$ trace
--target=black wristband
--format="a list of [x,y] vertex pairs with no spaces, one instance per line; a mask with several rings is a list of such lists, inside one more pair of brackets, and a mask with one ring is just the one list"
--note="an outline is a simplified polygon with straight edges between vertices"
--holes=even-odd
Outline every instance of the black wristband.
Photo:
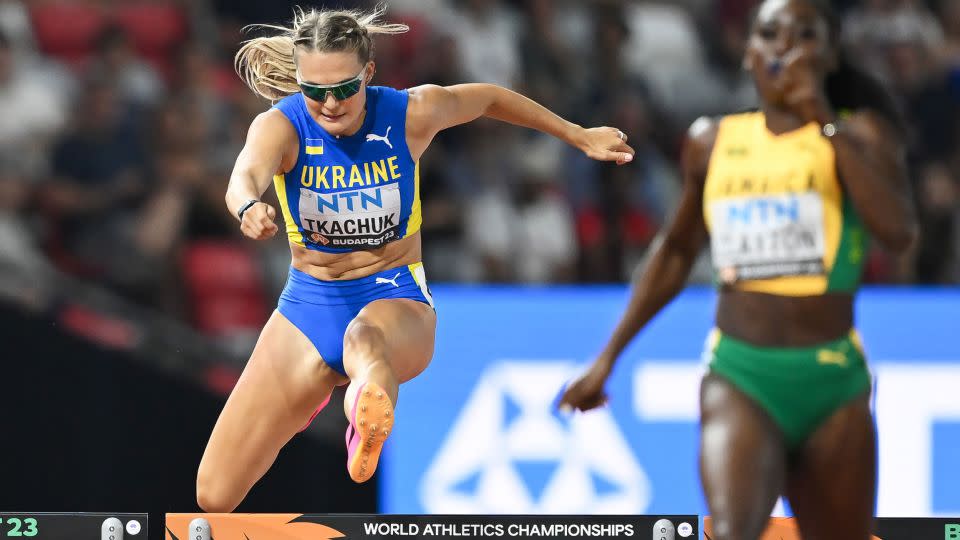
[[257,203],[262,202],[256,199],[251,199],[242,206],[237,212],[238,218],[242,223],[243,216],[246,211],[250,208]]

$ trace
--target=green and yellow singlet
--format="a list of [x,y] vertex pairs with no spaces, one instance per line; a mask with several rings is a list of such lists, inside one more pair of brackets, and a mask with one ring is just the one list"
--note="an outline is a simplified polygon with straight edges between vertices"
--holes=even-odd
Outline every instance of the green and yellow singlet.
[[763,112],[728,115],[721,120],[707,175],[703,200],[704,219],[711,238],[711,249],[718,285],[741,290],[787,296],[813,296],[833,292],[854,292],[859,284],[866,252],[866,233],[849,197],[845,195],[837,173],[833,146],[815,122],[778,136],[768,131]]

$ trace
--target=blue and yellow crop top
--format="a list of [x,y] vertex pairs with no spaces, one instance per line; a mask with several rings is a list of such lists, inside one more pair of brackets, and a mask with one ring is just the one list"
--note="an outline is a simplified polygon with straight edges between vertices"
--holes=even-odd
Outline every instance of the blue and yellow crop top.
[[286,232],[291,243],[313,250],[334,253],[376,248],[419,232],[422,220],[419,192],[419,168],[407,148],[405,128],[408,94],[391,88],[371,86],[366,89],[367,111],[362,127],[355,134],[338,138],[327,133],[309,114],[302,94],[289,95],[274,106],[290,120],[297,132],[300,146],[298,159],[292,171],[274,176],[274,183],[286,225]]

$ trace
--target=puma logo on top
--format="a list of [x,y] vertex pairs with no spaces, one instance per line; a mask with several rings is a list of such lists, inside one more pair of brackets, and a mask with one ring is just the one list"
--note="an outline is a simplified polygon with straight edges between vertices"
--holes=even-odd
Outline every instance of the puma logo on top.
[[366,142],[375,141],[384,142],[390,149],[394,149],[389,139],[389,133],[393,126],[388,126],[386,133],[383,136],[371,133],[366,136]]
[[396,281],[401,274],[402,273],[398,273],[395,277],[391,279],[387,279],[382,277],[377,277],[375,281],[376,284],[391,284],[395,287],[400,287]]

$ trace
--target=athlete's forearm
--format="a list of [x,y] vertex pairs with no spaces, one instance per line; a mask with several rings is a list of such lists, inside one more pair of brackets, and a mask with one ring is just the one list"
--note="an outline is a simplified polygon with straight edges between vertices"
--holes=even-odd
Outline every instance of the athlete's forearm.
[[896,253],[908,249],[917,236],[917,225],[907,181],[904,177],[902,165],[889,163],[890,159],[879,159],[875,150],[842,130],[831,138],[835,150],[837,169],[846,191],[870,232],[887,248]]
[[596,127],[587,129],[565,120],[534,101],[513,91],[492,84],[462,84],[446,87],[425,85],[411,89],[408,107],[407,140],[413,156],[418,157],[437,133],[445,129],[472,121],[482,117],[487,117],[515,125],[535,129],[555,137],[584,152],[589,158],[601,161],[615,162],[619,165],[632,161],[634,151],[627,143],[627,135],[613,127]]
[[238,156],[232,172],[225,196],[225,201],[229,212],[236,218],[238,210],[250,200],[258,200],[269,187],[275,174],[280,171],[284,153],[295,140],[296,133],[289,121],[276,108],[257,116],[251,124],[244,147]]
[[428,122],[426,131],[432,134],[440,130],[472,121],[482,117],[488,117],[515,125],[535,129],[554,136],[580,149],[585,129],[565,120],[534,101],[522,95],[497,85],[480,83],[471,83],[443,87],[428,85],[417,88],[419,94],[425,96],[426,110],[431,112],[426,117]]
[[242,170],[235,170],[231,177],[225,196],[225,201],[227,209],[234,218],[237,218],[237,211],[247,202],[254,199],[259,200],[269,186],[269,180],[257,182],[254,176],[250,171]]
[[617,358],[642,328],[662,309],[683,290],[698,253],[679,245],[658,239],[653,249],[653,254],[646,267],[639,273],[639,277],[634,284],[628,306],[599,358],[611,371]]
[[534,129],[551,135],[577,148],[581,147],[581,136],[584,131],[582,127],[566,120],[529,98],[513,91],[494,85],[478,85],[483,87],[482,91],[489,95],[490,102],[485,111],[484,116],[519,126]]

